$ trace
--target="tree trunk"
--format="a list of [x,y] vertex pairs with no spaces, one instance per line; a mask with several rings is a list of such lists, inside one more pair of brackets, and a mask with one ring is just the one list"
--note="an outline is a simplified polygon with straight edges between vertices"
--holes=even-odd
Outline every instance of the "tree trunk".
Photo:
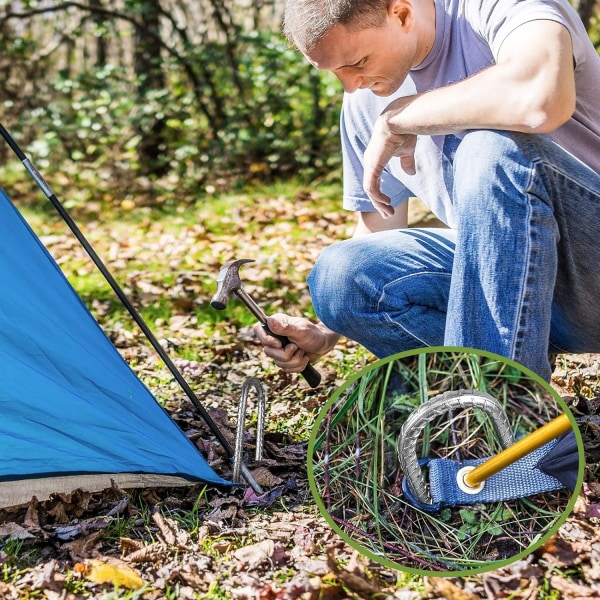
[[[105,37],[101,35],[96,37],[96,48],[95,65],[100,68],[106,66],[107,58],[107,42]],[[102,28],[106,20],[105,16],[99,12],[95,11],[93,14],[95,24],[100,28]],[[89,0],[90,6],[93,8],[102,8],[102,0]]]
[[573,5],[583,22],[586,30],[589,30],[591,23],[591,19],[596,2],[596,0],[573,0]]
[[[155,39],[160,38],[160,21],[161,9],[159,0],[139,0],[135,2],[139,25],[135,31],[134,70],[136,74],[139,103],[147,104],[152,91],[163,91],[166,87],[166,82],[163,70],[161,50]],[[137,148],[139,160],[146,174],[160,176],[165,174],[168,169],[168,163],[164,156],[166,137],[166,120],[164,115],[148,115],[148,121],[140,126],[139,133],[141,140]]]

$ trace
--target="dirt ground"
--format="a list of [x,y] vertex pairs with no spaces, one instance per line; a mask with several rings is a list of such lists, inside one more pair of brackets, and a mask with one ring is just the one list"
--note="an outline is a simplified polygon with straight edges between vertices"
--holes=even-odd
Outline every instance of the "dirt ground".
[[[559,357],[552,381],[553,388],[567,401],[578,421],[586,450],[586,468],[583,488],[568,519],[545,544],[524,558],[494,571],[463,577],[416,576],[364,557],[335,533],[319,513],[310,492],[306,469],[306,426],[341,382],[334,368],[325,367],[322,387],[313,390],[294,377],[277,372],[252,343],[247,331],[239,331],[223,343],[213,364],[178,361],[178,366],[200,395],[213,418],[232,442],[235,428],[233,421],[240,385],[248,376],[259,376],[268,392],[268,422],[264,461],[252,471],[266,493],[258,495],[250,489],[208,488],[202,485],[165,489],[123,490],[116,487],[95,493],[80,490],[0,512],[0,598],[10,600],[39,598],[53,600],[137,598],[145,600],[201,599],[334,600],[350,599],[541,600],[587,600],[600,596],[600,355],[572,355]],[[229,461],[190,403],[176,393],[167,408],[217,472],[228,477]],[[137,358],[140,372],[157,370],[140,343],[131,340],[122,351]],[[437,221],[416,200],[411,207],[411,225],[437,226]],[[342,343],[333,357],[340,360],[357,350],[352,343]],[[254,448],[253,428],[249,425],[248,452]],[[288,433],[278,432],[277,422],[285,421]],[[297,438],[288,432],[296,426],[300,434]]]

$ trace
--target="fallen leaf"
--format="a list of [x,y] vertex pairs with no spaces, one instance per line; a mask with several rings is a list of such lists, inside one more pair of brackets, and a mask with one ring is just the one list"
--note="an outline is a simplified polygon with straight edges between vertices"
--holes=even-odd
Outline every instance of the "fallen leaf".
[[388,595],[383,593],[381,589],[366,579],[366,575],[362,574],[356,574],[338,566],[335,556],[335,552],[334,548],[328,548],[327,553],[327,564],[331,571],[335,576],[345,587],[358,594],[365,597],[378,596],[384,598]]
[[93,519],[88,521],[83,521],[74,525],[60,526],[54,529],[54,533],[58,539],[65,541],[71,540],[80,535],[84,535],[94,530],[101,530],[106,529],[107,525],[106,521],[102,519]]
[[143,562],[157,563],[164,559],[169,555],[169,551],[163,542],[155,542],[155,543],[144,546],[127,554],[126,558],[128,562],[133,563],[145,563]]
[[196,592],[201,591],[206,592],[209,588],[210,584],[215,580],[216,575],[211,567],[210,559],[207,557],[201,557],[201,559],[187,562],[181,568],[179,575],[187,585],[191,586]]
[[130,538],[124,537],[120,537],[120,546],[122,557],[123,558],[129,554],[138,550],[144,549],[144,542],[140,540],[135,540]]
[[540,587],[540,582],[544,577],[544,572],[540,567],[531,563],[532,557],[527,558],[497,570],[486,573],[482,576],[483,582],[483,587],[489,600],[498,600],[501,598],[511,598],[522,600],[533,600],[537,598]]
[[592,504],[587,507],[586,514],[587,517],[598,518],[600,518],[600,504],[595,503],[597,504]]
[[178,548],[182,550],[189,550],[193,544],[189,533],[182,529],[175,520],[165,517],[158,512],[155,512],[152,516],[153,520],[158,527],[162,537],[167,544]]
[[600,596],[598,592],[589,587],[557,575],[550,576],[550,587],[559,591],[563,600],[597,600]]
[[310,528],[305,526],[300,526],[294,531],[293,538],[295,548],[302,548],[305,554],[310,555],[315,551],[316,547],[315,533],[314,528]]
[[101,530],[82,537],[62,545],[64,549],[68,550],[73,560],[80,560],[91,557],[94,557],[100,554],[100,545],[105,532]]
[[442,578],[432,577],[427,577],[425,580],[427,586],[433,594],[440,596],[448,600],[480,600],[480,598],[460,588],[450,580]]
[[267,468],[263,467],[259,467],[251,470],[251,472],[257,483],[261,486],[268,487],[272,487],[283,483],[283,479],[277,476],[270,472]]
[[0,526],[0,538],[8,538],[12,539],[21,540],[30,539],[35,537],[29,530],[13,522],[9,522],[4,524]]
[[144,586],[144,582],[140,575],[126,563],[111,558],[110,562],[95,559],[91,559],[83,563],[76,563],[74,569],[82,575],[88,580],[98,584],[103,584],[107,583],[116,586],[131,589],[138,589]]
[[28,506],[26,514],[23,522],[24,526],[28,528],[36,531],[40,529],[40,516],[39,512],[40,508],[39,502],[34,495]]
[[264,560],[272,558],[275,548],[275,544],[273,540],[268,539],[263,541],[237,549],[233,554],[238,561],[244,564],[256,566]]

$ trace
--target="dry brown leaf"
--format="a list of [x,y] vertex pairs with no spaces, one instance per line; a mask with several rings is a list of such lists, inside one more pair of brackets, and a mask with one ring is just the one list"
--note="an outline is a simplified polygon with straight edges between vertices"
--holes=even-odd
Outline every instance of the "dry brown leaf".
[[120,546],[122,557],[123,558],[129,554],[138,550],[141,550],[145,546],[144,542],[140,540],[135,540],[130,538],[124,537],[120,537]]
[[353,592],[358,594],[362,597],[369,598],[376,596],[383,598],[387,597],[383,590],[370,582],[366,579],[366,575],[362,574],[356,574],[338,566],[335,556],[335,548],[327,548],[327,564],[331,571],[342,584]]
[[230,551],[234,550],[235,546],[234,542],[226,539],[222,539],[215,542],[210,545],[211,549],[221,554],[225,554]]
[[24,526],[30,529],[37,530],[41,529],[40,528],[39,502],[34,495],[28,506],[26,514],[23,522]]
[[126,560],[131,563],[141,563],[146,562],[157,563],[164,559],[169,555],[169,551],[163,542],[157,542],[140,548],[130,553],[126,556]]
[[105,560],[91,559],[84,562],[86,563],[75,563],[74,570],[79,573],[88,580],[98,584],[108,584],[129,589],[138,589],[144,586],[144,582],[140,575],[127,564],[122,561],[105,556]]
[[105,532],[100,530],[70,542],[64,543],[63,548],[67,550],[71,556],[72,559],[81,561],[83,559],[98,556],[100,552],[101,541]]
[[251,470],[252,474],[259,485],[263,487],[268,488],[274,487],[281,484],[284,480],[270,472],[266,467],[259,467]]
[[578,564],[588,555],[591,549],[591,543],[584,541],[580,542],[574,541],[568,541],[556,536],[543,546],[543,558],[548,564],[560,567],[566,567]]
[[205,562],[209,559],[205,559],[205,561],[190,561],[185,563],[182,567],[179,574],[181,578],[187,585],[191,586],[194,590],[204,592],[208,591],[210,584],[214,581],[216,576],[210,564]]
[[222,509],[217,509],[209,514],[209,518],[213,521],[217,522],[226,521],[233,519],[238,513],[239,507],[234,505],[229,505]]
[[91,497],[91,492],[78,489],[70,493],[61,493],[52,495],[47,505],[48,507],[47,513],[54,518],[55,525],[68,523],[72,517],[81,517],[88,509]]
[[16,523],[12,522],[8,522],[0,526],[0,538],[10,538],[20,540],[30,539],[35,537],[29,530]]
[[176,521],[167,517],[165,517],[158,512],[155,512],[152,516],[153,520],[158,527],[163,540],[169,545],[174,546],[181,550],[190,550],[192,545],[192,541],[189,533],[182,529]]
[[293,535],[294,547],[302,550],[305,554],[309,555],[313,553],[317,546],[314,529],[304,526],[296,528]]
[[560,591],[562,600],[597,600],[600,596],[599,592],[587,586],[577,583],[558,575],[552,575],[550,578],[550,586],[554,589]]
[[538,565],[532,564],[533,557],[531,555],[529,558],[521,560],[500,569],[483,574],[482,578],[484,590],[489,600],[497,600],[501,598],[513,598],[521,600],[532,600],[537,597],[537,594],[540,588],[540,581],[544,576],[544,572]]
[[19,598],[19,594],[14,586],[8,584],[0,580],[0,597],[4,600],[16,600]]
[[255,566],[267,559],[269,559],[273,556],[275,549],[275,544],[273,540],[268,539],[263,541],[240,548],[234,551],[233,555],[239,562],[245,564],[243,565]]
[[42,563],[29,570],[24,571],[24,576],[19,584],[26,587],[31,590],[58,591],[63,590],[66,579],[65,575],[61,570],[61,564],[55,558],[45,563]]
[[448,600],[480,600],[480,598],[460,588],[450,580],[436,577],[427,577],[425,580],[427,586],[432,593]]
[[296,561],[296,567],[300,570],[308,574],[318,576],[322,576],[330,572],[330,570],[326,560],[322,559],[308,559],[303,561]]

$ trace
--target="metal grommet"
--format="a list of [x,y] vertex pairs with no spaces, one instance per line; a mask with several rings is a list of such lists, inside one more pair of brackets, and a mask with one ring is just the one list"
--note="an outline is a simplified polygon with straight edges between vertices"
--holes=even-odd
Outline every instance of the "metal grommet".
[[508,419],[501,404],[490,395],[479,391],[454,391],[441,394],[424,403],[411,413],[403,425],[398,438],[397,452],[400,467],[415,498],[420,502],[431,505],[432,501],[427,484],[424,479],[416,452],[416,446],[419,437],[426,425],[435,418],[453,409],[479,408],[489,416],[503,449],[507,448],[514,443],[513,437]]
[[477,467],[470,465],[472,466],[465,466],[458,470],[456,477],[457,484],[460,490],[467,494],[471,494],[474,495],[479,493],[483,490],[485,485],[485,481],[480,482],[477,486],[472,486],[466,483],[465,478],[466,474],[470,472]]

